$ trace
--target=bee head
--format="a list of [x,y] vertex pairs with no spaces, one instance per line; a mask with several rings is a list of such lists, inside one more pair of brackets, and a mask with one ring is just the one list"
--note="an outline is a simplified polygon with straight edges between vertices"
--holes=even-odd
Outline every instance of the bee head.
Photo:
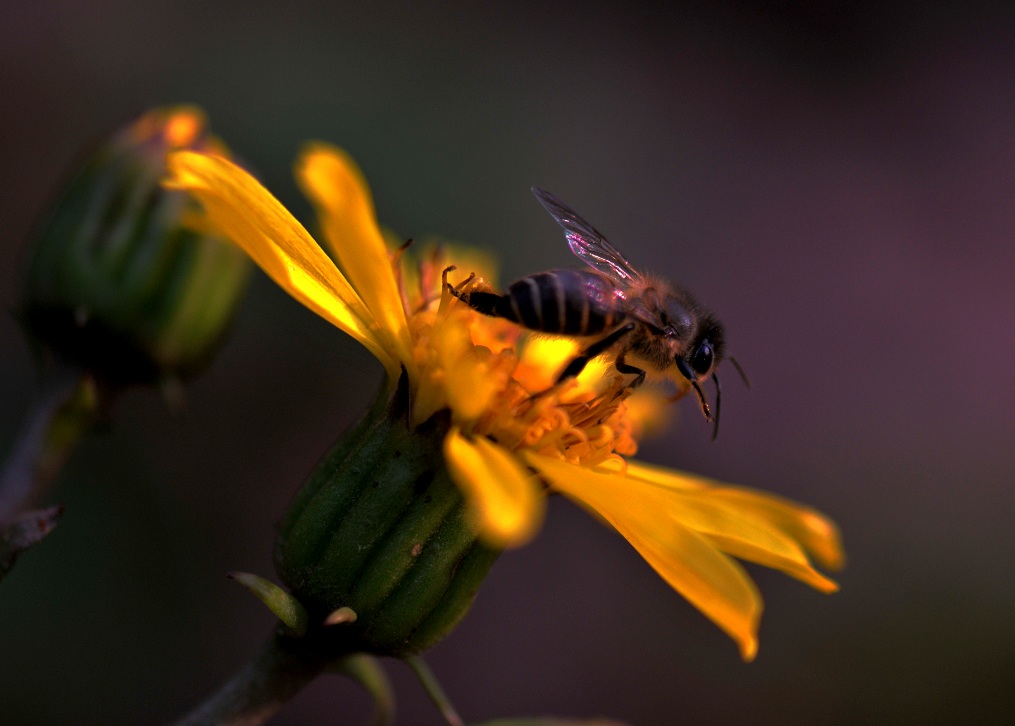
[[[690,383],[697,395],[702,412],[706,420],[714,423],[713,440],[717,436],[721,390],[715,370],[723,357],[724,349],[724,332],[720,323],[709,316],[704,318],[699,326],[691,345],[687,349],[685,353],[676,357],[675,363],[679,371]],[[700,384],[700,383],[710,377],[715,381],[716,391],[715,412],[714,416]]]
[[678,369],[685,378],[693,383],[703,381],[710,377],[723,357],[725,340],[722,325],[710,317],[706,317],[701,323],[691,344],[682,355],[676,357],[675,363]]

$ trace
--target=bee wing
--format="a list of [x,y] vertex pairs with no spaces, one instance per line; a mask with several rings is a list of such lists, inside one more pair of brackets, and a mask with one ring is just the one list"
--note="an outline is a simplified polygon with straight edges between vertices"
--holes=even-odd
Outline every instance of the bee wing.
[[564,230],[571,251],[589,266],[616,282],[625,286],[641,278],[641,274],[636,271],[625,258],[600,232],[552,193],[534,186],[530,189],[542,205]]

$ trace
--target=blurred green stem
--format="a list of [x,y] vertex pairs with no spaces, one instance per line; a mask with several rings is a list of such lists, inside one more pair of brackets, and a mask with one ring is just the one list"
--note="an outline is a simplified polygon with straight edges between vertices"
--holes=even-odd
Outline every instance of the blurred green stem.
[[9,454],[0,477],[0,522],[7,522],[38,501],[49,487],[76,444],[97,418],[100,400],[98,388],[93,379],[79,369],[59,363],[52,363],[44,368],[36,392],[21,430]]
[[318,676],[333,661],[333,655],[329,657],[308,647],[307,641],[276,633],[256,657],[244,667],[215,694],[180,722],[176,726],[255,726],[267,722],[281,707]]
[[[8,549],[10,557],[0,564],[0,578],[4,575],[20,552],[38,541],[51,530],[57,518],[47,511],[27,512],[28,508],[41,500],[77,443],[98,417],[102,401],[99,389],[94,380],[79,369],[55,362],[44,368],[24,422],[0,473],[0,539]],[[44,517],[48,525],[33,528],[24,526],[33,516]]]

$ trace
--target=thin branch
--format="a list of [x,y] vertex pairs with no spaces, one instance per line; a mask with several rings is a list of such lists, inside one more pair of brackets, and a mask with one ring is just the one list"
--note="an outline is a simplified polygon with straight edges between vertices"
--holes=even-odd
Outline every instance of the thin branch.
[[276,633],[256,657],[239,671],[212,696],[175,726],[258,726],[265,723],[291,699],[318,676],[329,664],[329,658],[308,648],[303,640]]
[[20,432],[11,449],[0,473],[0,524],[11,522],[18,515],[41,500],[77,443],[98,417],[101,396],[95,382],[80,370],[54,362],[44,371]]

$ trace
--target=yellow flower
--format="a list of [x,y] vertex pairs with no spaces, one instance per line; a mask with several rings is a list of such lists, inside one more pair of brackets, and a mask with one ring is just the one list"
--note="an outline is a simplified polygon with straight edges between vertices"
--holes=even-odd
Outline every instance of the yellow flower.
[[590,365],[578,379],[555,387],[552,381],[576,350],[574,341],[525,336],[507,321],[481,316],[447,293],[440,278],[445,266],[458,265],[449,283],[470,288],[489,285],[467,255],[413,254],[389,249],[376,221],[369,190],[359,169],[343,151],[316,143],[304,149],[295,168],[298,180],[318,211],[322,234],[335,263],[282,205],[250,175],[222,156],[183,151],[170,156],[168,186],[188,190],[202,202],[211,224],[242,247],[285,291],[367,347],[381,361],[393,386],[405,370],[415,424],[442,410],[450,410],[452,425],[442,444],[448,470],[468,501],[481,539],[499,548],[520,545],[532,537],[543,519],[546,491],[564,494],[618,530],[666,581],[735,640],[745,661],[755,657],[762,600],[751,579],[733,557],[777,568],[823,592],[835,592],[837,585],[814,569],[809,558],[830,569],[841,566],[843,557],[836,525],[816,511],[784,499],[626,460],[635,453],[639,426],[652,404],[627,405],[629,392],[611,364]]

